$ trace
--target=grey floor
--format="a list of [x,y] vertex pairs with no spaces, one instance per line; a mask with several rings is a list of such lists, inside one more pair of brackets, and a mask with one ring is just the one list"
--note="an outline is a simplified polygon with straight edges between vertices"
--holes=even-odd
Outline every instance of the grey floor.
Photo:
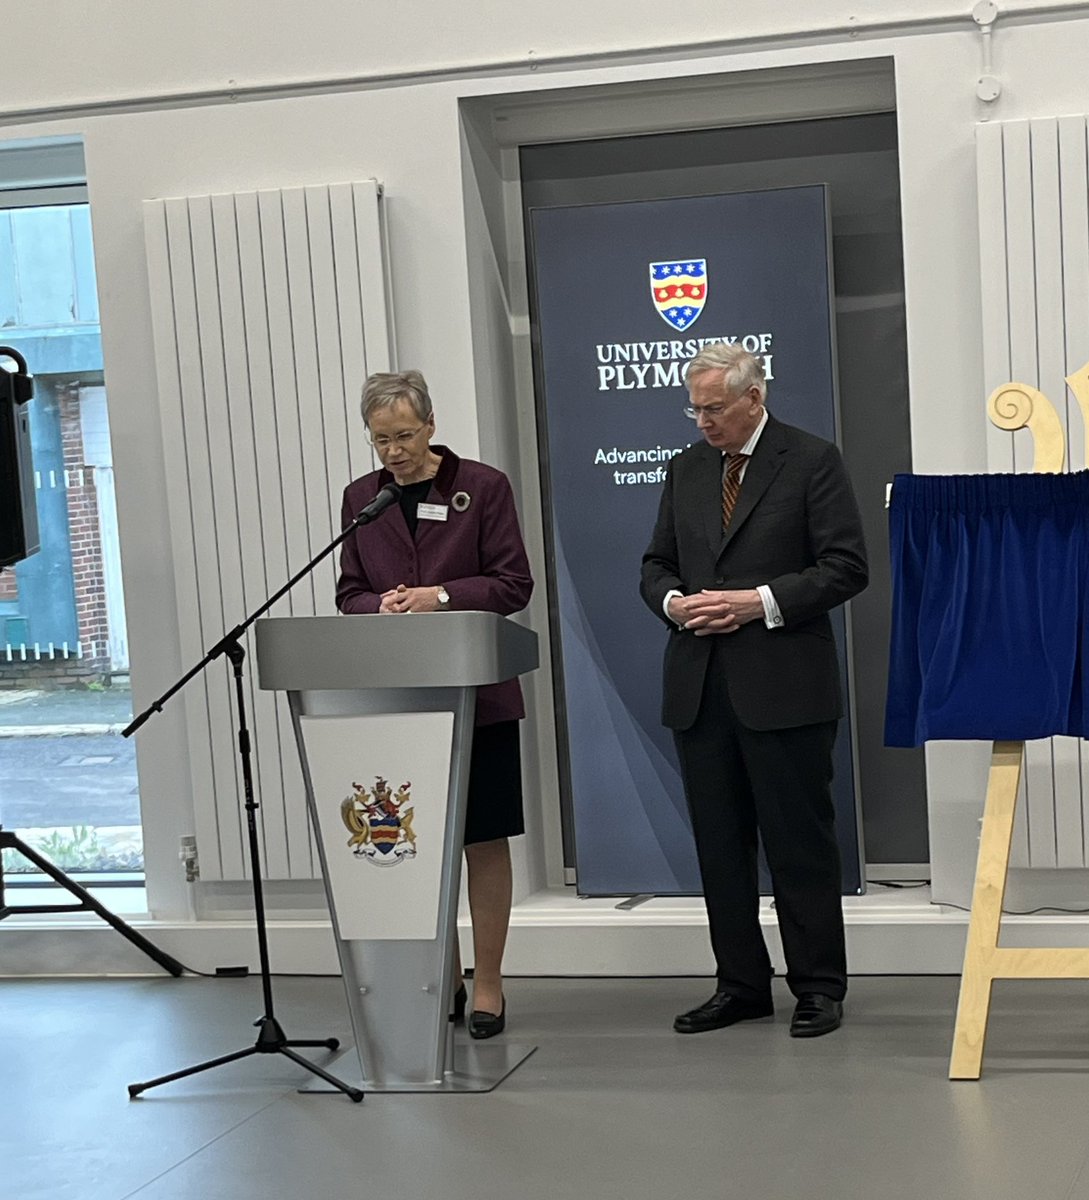
[[[450,1200],[564,1197],[627,1200],[665,1197],[836,1200],[1070,1200],[1089,1196],[1089,983],[1033,982],[998,984],[982,1082],[952,1084],[945,1079],[956,991],[952,978],[864,978],[853,980],[846,1025],[837,1034],[805,1043],[786,1036],[791,1001],[779,982],[777,1019],[687,1038],[670,1032],[672,1013],[707,997],[702,980],[510,980],[510,1038],[538,1043],[538,1053],[489,1095],[371,1095],[359,1106],[335,1095],[298,1095],[302,1072],[281,1056],[259,1056],[129,1099],[125,1086],[249,1044],[261,1005],[257,980],[0,980],[0,1196],[5,1200],[250,1200],[433,1197]],[[339,979],[276,979],[277,1012],[290,1037],[349,1035]]]

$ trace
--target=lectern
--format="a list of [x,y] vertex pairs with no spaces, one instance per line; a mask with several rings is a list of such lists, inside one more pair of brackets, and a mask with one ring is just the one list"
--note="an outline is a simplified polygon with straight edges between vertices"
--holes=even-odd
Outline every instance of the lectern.
[[498,1040],[482,1042],[454,1041],[449,1015],[465,808],[477,688],[530,672],[538,666],[537,636],[532,631],[490,612],[264,618],[255,624],[259,687],[288,693],[365,1090],[377,1091],[489,1091],[535,1049]]

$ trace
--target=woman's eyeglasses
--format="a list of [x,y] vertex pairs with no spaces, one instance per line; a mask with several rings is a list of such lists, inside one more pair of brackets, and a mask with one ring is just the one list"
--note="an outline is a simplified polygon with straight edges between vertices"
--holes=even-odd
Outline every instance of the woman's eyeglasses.
[[412,443],[426,425],[422,425],[411,431],[402,431],[392,436],[380,435],[372,437],[368,434],[368,438],[376,450],[382,452],[388,449],[393,445],[406,446]]

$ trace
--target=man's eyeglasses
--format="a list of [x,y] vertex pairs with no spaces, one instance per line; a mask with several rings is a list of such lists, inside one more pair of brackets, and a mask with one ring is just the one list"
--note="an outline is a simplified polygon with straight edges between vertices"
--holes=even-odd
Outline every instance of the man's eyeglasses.
[[696,420],[701,416],[711,419],[718,419],[727,409],[747,396],[751,396],[755,389],[751,388],[735,396],[728,396],[725,402],[707,405],[688,405],[683,410],[685,415],[691,419]]
[[721,403],[712,405],[688,406],[684,407],[684,414],[691,419],[698,420],[701,415],[711,419],[716,419],[724,413],[728,405]]
[[382,452],[389,449],[392,445],[407,446],[413,442],[426,425],[421,425],[414,430],[410,431],[402,431],[392,436],[380,435],[372,437],[368,434],[368,439],[377,451]]

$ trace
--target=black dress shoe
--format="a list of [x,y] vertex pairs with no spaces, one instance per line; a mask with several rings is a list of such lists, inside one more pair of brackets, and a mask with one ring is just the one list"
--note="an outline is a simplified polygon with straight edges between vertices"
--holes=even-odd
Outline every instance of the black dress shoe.
[[673,1026],[675,1031],[681,1033],[697,1033],[722,1028],[744,1020],[755,1020],[773,1015],[773,1005],[770,998],[755,1002],[742,999],[730,993],[719,991],[706,1003],[676,1017]]
[[832,1032],[841,1025],[843,1017],[843,1007],[842,1002],[822,994],[802,994],[798,999],[790,1026],[790,1037],[817,1037]]
[[463,982],[454,992],[452,1000],[452,1007],[450,1019],[453,1023],[459,1024],[464,1023],[467,1005],[467,989]]
[[505,1028],[505,999],[504,997],[502,1011],[497,1015],[481,1010],[474,1010],[470,1013],[468,1021],[468,1030],[471,1038],[479,1040],[487,1039],[502,1033]]

